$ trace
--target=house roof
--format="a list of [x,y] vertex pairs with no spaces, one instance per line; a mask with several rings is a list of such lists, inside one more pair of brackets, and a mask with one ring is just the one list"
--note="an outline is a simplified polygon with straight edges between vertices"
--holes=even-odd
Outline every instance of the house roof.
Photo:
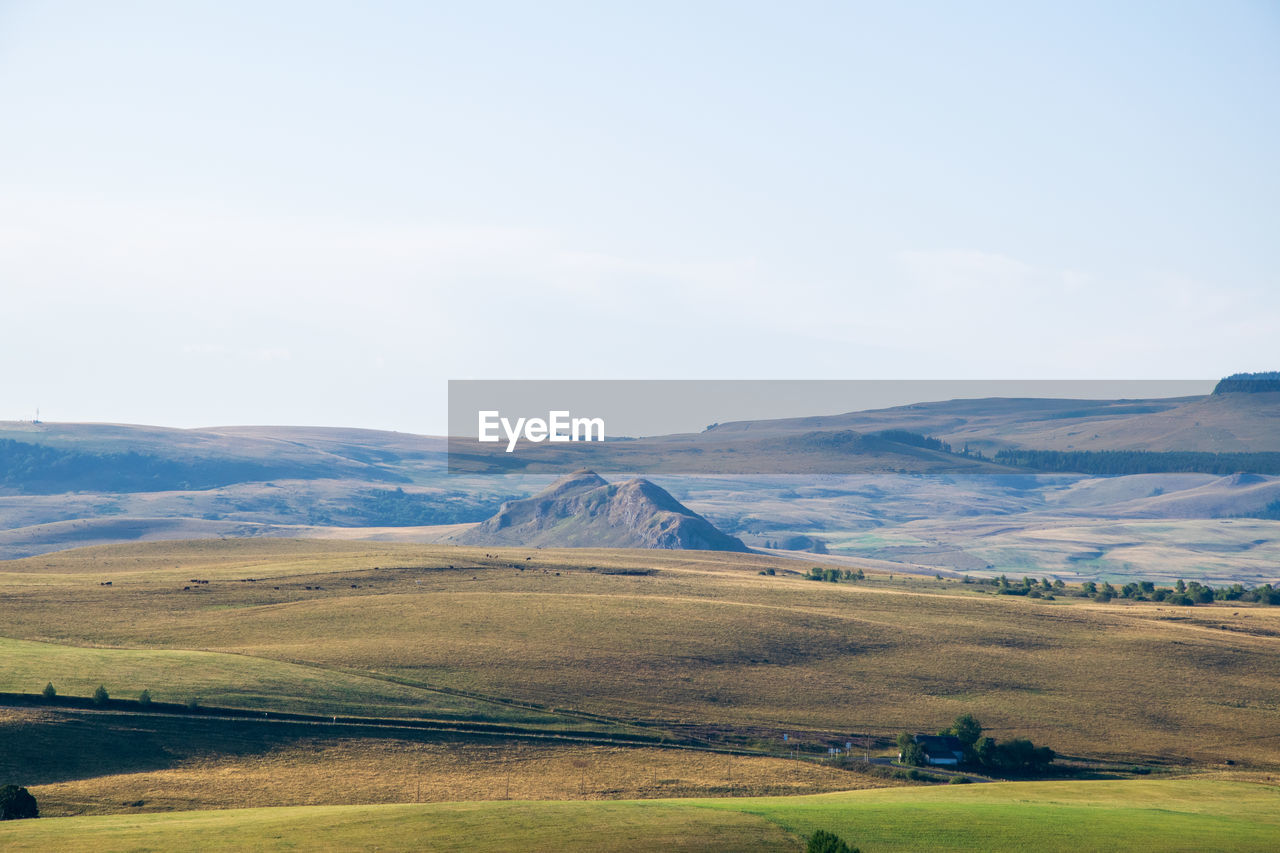
[[936,755],[950,757],[955,753],[963,754],[964,745],[957,737],[949,735],[916,735],[914,739],[924,750],[925,754],[929,756]]

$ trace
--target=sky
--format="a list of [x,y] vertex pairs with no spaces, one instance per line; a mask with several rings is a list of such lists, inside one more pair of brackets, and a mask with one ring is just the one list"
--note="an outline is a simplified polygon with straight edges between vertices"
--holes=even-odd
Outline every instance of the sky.
[[0,3],[0,419],[126,422],[188,427],[234,424],[311,424],[443,433],[448,379],[1203,379],[1280,364],[1280,2],[885,3],[19,2]]

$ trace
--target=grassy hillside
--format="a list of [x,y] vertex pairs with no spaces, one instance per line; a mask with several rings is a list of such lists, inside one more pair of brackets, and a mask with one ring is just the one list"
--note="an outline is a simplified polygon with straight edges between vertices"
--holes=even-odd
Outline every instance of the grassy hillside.
[[494,550],[384,544],[241,540],[91,548],[3,564],[0,574],[7,637],[20,665],[7,671],[5,689],[36,692],[56,676],[64,693],[86,692],[99,682],[117,697],[148,687],[156,697],[183,699],[191,692],[243,707],[349,713],[356,707],[427,716],[453,714],[504,719],[530,714],[777,747],[783,733],[819,752],[850,734],[937,730],[962,712],[974,712],[999,737],[1023,735],[1070,754],[1138,762],[1276,765],[1280,756],[1274,721],[1280,698],[1273,665],[1280,642],[1280,609],[1233,603],[1178,609],[1156,604],[998,597],[961,583],[872,575],[866,582],[833,584],[803,580],[786,564],[764,556],[693,552]]
[[407,727],[132,713],[96,713],[65,709],[31,707],[0,709],[0,779],[20,778],[36,796],[43,816],[261,806],[427,802],[491,799],[599,799],[811,793],[907,783],[877,769],[843,769],[830,765],[763,756],[737,755],[651,746],[620,746],[523,735],[411,729]]
[[956,448],[967,446],[989,452],[1005,447],[1068,451],[1135,450],[1158,451],[1247,452],[1280,452],[1280,437],[1275,428],[1275,419],[1280,407],[1280,393],[1227,393],[1210,396],[1140,400],[1099,400],[1024,398],[957,399],[828,416],[719,424],[710,434],[790,435],[817,430],[853,430],[861,432],[895,429],[929,434],[946,441]]
[[171,850],[198,836],[203,849],[306,849],[602,851],[798,851],[805,835],[819,828],[834,831],[865,851],[940,849],[986,851],[1125,849],[1137,851],[1270,851],[1280,844],[1280,791],[1273,786],[1205,781],[1133,781],[1127,782],[1013,783],[869,791],[787,798],[590,802],[503,802],[373,806],[327,806],[61,818],[0,824],[0,844],[11,850]]
[[180,705],[196,700],[208,706],[314,714],[361,715],[375,707],[381,716],[425,718],[439,720],[481,720],[572,727],[573,721],[549,714],[398,684],[384,679],[243,655],[188,650],[89,648],[0,638],[0,655],[6,663],[0,674],[0,692],[36,692],[49,682],[64,696],[90,696],[100,683],[111,683],[114,698],[133,701],[146,688],[154,701]]

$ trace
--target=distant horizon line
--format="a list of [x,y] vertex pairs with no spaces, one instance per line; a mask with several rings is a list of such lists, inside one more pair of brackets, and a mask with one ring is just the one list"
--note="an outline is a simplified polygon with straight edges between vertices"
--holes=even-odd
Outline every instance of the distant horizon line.
[[[387,433],[446,440],[451,437],[449,428],[437,432],[388,427],[325,423],[283,422],[239,422],[185,426],[154,422],[114,420],[63,419],[31,418],[0,419],[0,425],[118,427],[124,427],[191,432],[249,429],[342,430]],[[1211,389],[1201,394],[1185,394],[1170,396],[1118,397],[1113,396],[1035,395],[960,397],[921,399],[893,405],[849,409],[833,414],[802,413],[756,418],[738,418],[716,423],[722,425],[752,421],[783,420],[882,411],[920,405],[934,405],[962,401],[978,402],[986,400],[1014,401],[1019,400],[1123,402],[1164,401],[1189,401],[1213,396]],[[908,384],[920,382],[989,383],[1013,382],[1023,385],[1032,381],[1055,385],[1084,383],[1097,384],[1140,382],[1144,384],[1177,383],[1217,383],[1220,379],[1173,380],[1078,380],[1048,379],[1044,380],[799,380],[809,382],[886,382]],[[609,439],[654,437],[682,432],[677,430],[666,433],[647,433],[643,435],[612,434]],[[615,380],[620,383],[640,381],[669,382],[698,382],[706,380]],[[711,380],[717,382],[785,382],[791,380]]]

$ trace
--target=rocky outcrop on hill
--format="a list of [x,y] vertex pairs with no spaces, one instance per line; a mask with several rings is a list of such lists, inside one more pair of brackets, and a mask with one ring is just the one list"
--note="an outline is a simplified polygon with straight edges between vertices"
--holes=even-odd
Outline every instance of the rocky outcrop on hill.
[[535,496],[505,503],[496,515],[453,539],[459,544],[564,547],[605,547],[710,550],[744,552],[749,550],[738,538],[727,535],[649,480],[637,479],[612,484],[585,468],[562,478]]

